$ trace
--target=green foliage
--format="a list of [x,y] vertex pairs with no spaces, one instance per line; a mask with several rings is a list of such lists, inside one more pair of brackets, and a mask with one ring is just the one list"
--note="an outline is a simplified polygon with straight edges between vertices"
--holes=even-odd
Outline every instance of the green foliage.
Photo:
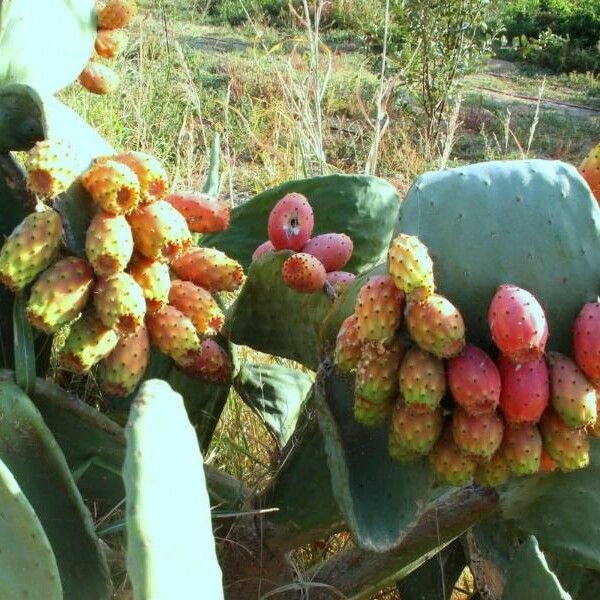
[[219,23],[226,22],[233,26],[242,24],[249,19],[258,19],[273,23],[280,22],[288,12],[288,0],[209,0],[208,9],[208,14],[212,21]]
[[126,430],[127,449],[123,471],[126,493],[126,516],[128,547],[128,568],[136,600],[140,600],[203,595],[216,600],[222,598],[221,573],[216,557],[210,517],[210,507],[204,476],[203,461],[194,429],[188,420],[182,397],[173,391],[165,381],[148,379],[141,387],[132,406]]

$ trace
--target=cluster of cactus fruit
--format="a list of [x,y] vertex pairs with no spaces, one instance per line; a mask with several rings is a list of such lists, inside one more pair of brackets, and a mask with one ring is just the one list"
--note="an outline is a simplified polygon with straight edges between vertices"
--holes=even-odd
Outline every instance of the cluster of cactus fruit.
[[289,193],[279,200],[271,210],[268,221],[268,240],[258,246],[251,257],[253,261],[268,253],[279,250],[291,250],[295,253],[285,261],[282,270],[282,279],[287,286],[300,293],[313,293],[321,290],[327,282],[338,294],[354,280],[354,274],[340,270],[349,262],[353,252],[353,243],[350,237],[343,233],[329,233],[318,235],[312,238],[314,223],[313,209],[305,196],[299,193]]
[[98,4],[97,11],[97,18],[98,30],[94,46],[94,51],[88,63],[79,76],[79,83],[86,89],[92,93],[102,95],[113,91],[119,86],[119,77],[117,73],[101,61],[101,59],[111,60],[118,56],[125,48],[127,44],[127,36],[123,30],[137,13],[137,5],[135,0],[108,0]]
[[599,435],[596,388],[600,382],[600,302],[585,304],[573,326],[573,359],[557,352],[545,352],[549,331],[543,307],[531,293],[509,283],[499,286],[489,304],[488,319],[490,335],[499,352],[496,362],[482,349],[466,342],[464,321],[459,311],[448,299],[435,292],[433,262],[425,245],[415,236],[401,234],[392,241],[388,254],[388,274],[371,276],[358,292],[354,313],[343,322],[337,336],[334,356],[337,369],[355,373],[354,417],[365,426],[383,425],[391,414],[388,449],[392,458],[403,462],[427,455],[440,480],[451,485],[464,485],[473,479],[484,486],[498,486],[509,477],[556,470],[569,471],[586,467],[589,461],[588,434]]
[[[0,251],[0,282],[16,293],[32,284],[26,310],[27,317],[33,328],[51,335],[68,325],[68,333],[59,354],[60,366],[75,373],[86,373],[99,362],[98,379],[104,392],[117,396],[130,394],[142,378],[147,364],[151,345],[170,357],[181,369],[213,383],[227,381],[231,374],[231,364],[227,354],[212,337],[220,332],[224,316],[212,293],[235,290],[243,283],[244,275],[241,265],[218,250],[193,246],[192,232],[204,233],[222,231],[229,226],[229,209],[227,205],[195,191],[168,193],[167,173],[155,157],[141,152],[124,152],[111,156],[99,157],[80,177],[80,181],[95,203],[95,213],[87,229],[85,243],[86,259],[62,254],[63,222],[60,213],[40,202],[38,211],[27,216],[11,234]],[[64,191],[73,177],[68,150],[62,143],[46,140],[36,144],[29,154],[27,177],[29,187],[40,199],[49,200]]]

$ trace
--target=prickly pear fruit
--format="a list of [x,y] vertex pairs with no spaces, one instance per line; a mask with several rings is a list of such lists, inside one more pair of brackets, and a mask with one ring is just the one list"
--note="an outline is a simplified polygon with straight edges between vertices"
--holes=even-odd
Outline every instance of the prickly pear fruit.
[[537,423],[548,405],[550,392],[548,368],[543,358],[538,359],[519,364],[513,362],[502,354],[498,358],[498,365],[501,381],[500,406],[505,420],[510,423]]
[[392,240],[388,252],[388,269],[398,288],[408,295],[418,288],[423,288],[426,295],[433,293],[434,289],[434,283],[433,264],[426,246],[420,241],[418,237],[405,234],[401,234]]
[[81,183],[98,205],[106,212],[110,214],[127,214],[137,207],[140,197],[140,186],[136,175],[130,168],[123,164],[109,159],[103,159],[94,163],[81,177]]
[[362,343],[358,336],[357,327],[357,318],[355,314],[352,314],[343,321],[337,336],[334,354],[334,361],[336,366],[342,371],[351,371],[355,369],[360,358]]
[[455,486],[461,486],[470,482],[475,472],[476,464],[470,457],[460,450],[453,440],[451,431],[446,429],[434,447],[430,455],[430,461],[436,474],[441,481],[447,484]]
[[47,139],[37,142],[27,155],[26,170],[27,186],[32,192],[41,198],[47,199],[56,197],[67,189],[77,177],[74,153],[70,145],[61,139]]
[[594,147],[584,159],[579,168],[581,174],[588,184],[597,201],[600,203],[600,143]]
[[589,434],[596,438],[600,438],[600,395],[596,389],[596,411],[597,417],[595,421],[588,427]]
[[497,487],[506,481],[510,474],[510,469],[501,447],[492,457],[488,462],[478,464],[474,476],[474,481],[479,485],[487,487]]
[[200,349],[200,341],[192,321],[185,316],[182,312],[167,304],[161,310],[147,315],[146,323],[152,344],[165,354],[171,357],[179,366],[190,367],[194,362]]
[[310,254],[319,260],[323,265],[327,272],[338,271],[350,260],[353,250],[353,243],[350,237],[342,233],[330,233],[328,234],[322,234],[308,240],[302,248],[302,252]]
[[560,471],[571,471],[586,467],[589,462],[589,443],[588,434],[585,428],[574,429],[567,426],[553,409],[549,408],[544,414],[540,422],[540,429],[543,440],[544,446],[550,456],[557,464]]
[[217,342],[212,339],[206,339],[202,341],[200,349],[196,356],[194,361],[190,367],[186,369],[189,373],[199,377],[213,384],[224,384],[231,380],[233,367],[227,353]]
[[131,258],[133,251],[133,239],[130,227],[123,215],[111,215],[100,211],[92,220],[86,233],[85,249],[87,258],[97,275],[101,277],[107,277],[118,272],[125,270]]
[[179,280],[172,280],[169,295],[169,304],[179,310],[187,317],[191,320],[200,336],[211,336],[217,334],[221,329],[224,319],[224,315],[216,302],[210,293],[206,290],[190,282]]
[[343,271],[332,271],[326,274],[326,280],[334,289],[337,295],[340,295],[350,284],[355,279],[355,275],[351,273]]
[[228,257],[222,252],[212,248],[196,247],[183,254],[172,263],[171,267],[178,277],[183,280],[190,281],[211,292],[226,291],[234,291],[244,282],[244,275],[242,267],[238,262]]
[[413,410],[428,411],[434,410],[439,404],[446,392],[446,380],[443,362],[439,359],[415,346],[407,351],[400,366],[399,375],[399,381],[400,393],[406,405]]
[[558,468],[558,464],[556,462],[548,453],[543,447],[542,451],[538,473],[549,473],[553,472]]
[[97,19],[98,27],[104,29],[117,29],[124,28],[137,13],[137,6],[135,0],[109,0],[97,11]]
[[303,293],[312,293],[322,289],[326,279],[326,273],[325,269],[318,259],[311,255],[306,253],[301,252],[292,255],[285,261],[282,270],[282,278],[284,283],[293,290]]
[[166,193],[168,185],[168,177],[166,171],[157,158],[149,154],[141,152],[129,151],[114,155],[112,159],[129,167],[137,176],[140,186],[140,205],[147,204],[161,199]]
[[502,446],[502,451],[512,474],[518,476],[527,475],[535,473],[539,471],[542,449],[542,439],[537,426],[531,423],[522,423],[512,424],[508,423],[505,428]]
[[400,324],[404,302],[404,294],[395,287],[392,277],[386,275],[377,275],[369,278],[360,290],[356,298],[355,311],[358,321],[358,333],[361,340],[376,341],[384,341],[392,338]]
[[388,446],[389,453],[392,458],[401,458],[408,454],[423,455],[427,454],[431,451],[441,432],[443,419],[442,410],[438,408],[434,410],[422,412],[415,412],[400,400],[393,409]]
[[502,353],[514,362],[525,362],[536,359],[543,355],[549,334],[548,325],[543,308],[534,296],[528,291],[514,285],[507,284],[499,286],[491,302],[488,313],[488,322],[493,340]]
[[74,257],[69,257],[54,264],[41,275],[33,286],[26,310],[26,314],[29,321],[35,328],[49,334],[54,332],[61,326],[77,318],[85,306],[90,296],[94,281],[92,268],[85,260]]
[[171,283],[168,265],[160,262],[149,259],[138,253],[134,253],[131,261],[128,266],[127,271],[135,280],[142,289],[146,302],[147,312],[155,312],[161,309],[168,301],[169,294]]
[[356,420],[366,425],[376,425],[382,422],[389,414],[398,390],[397,371],[404,349],[399,342],[394,341],[389,348],[378,342],[367,343],[363,345],[357,367],[355,383],[355,396],[354,415]]
[[471,344],[467,344],[462,353],[448,361],[448,382],[454,401],[469,414],[476,415],[494,412],[498,405],[500,396],[501,384],[500,375],[498,369],[490,357],[481,349]]
[[547,357],[549,363],[551,398],[551,404],[565,424],[572,428],[583,427],[592,423],[596,420],[596,392],[576,363],[566,356],[556,352],[550,352]]
[[475,416],[471,415],[460,409],[455,409],[452,418],[452,425],[453,439],[459,448],[477,461],[488,461],[498,449],[502,441],[504,426],[502,419],[495,413],[489,413]]
[[598,387],[600,384],[600,302],[586,303],[575,320],[573,328],[573,343],[574,357],[577,364],[594,386]]
[[119,75],[109,67],[100,63],[90,61],[80,74],[78,79],[80,84],[91,93],[99,95],[107,94],[113,92],[118,87],[120,80]]
[[171,262],[188,251],[192,244],[191,235],[184,218],[169,204],[163,201],[158,201],[140,207],[127,217],[131,227],[136,249],[147,258],[164,262]]
[[127,44],[128,39],[126,33],[118,30],[102,29],[98,30],[95,42],[95,52],[101,57],[109,59],[115,58],[117,56],[123,51]]
[[171,193],[164,199],[180,212],[187,222],[190,231],[200,233],[211,233],[224,231],[228,229],[230,220],[230,208],[228,204],[218,201],[203,193],[193,191]]
[[407,306],[405,317],[408,331],[413,340],[423,349],[440,358],[450,358],[459,354],[463,350],[465,343],[465,331],[463,318],[455,306],[446,298],[437,294],[433,294],[426,297],[418,292],[413,292]]
[[256,261],[261,257],[276,250],[269,239],[258,246],[253,253],[251,258],[252,262]]
[[0,251],[0,282],[13,291],[19,291],[35,279],[37,275],[51,264],[57,253],[61,242],[63,231],[61,216],[55,210],[46,210],[41,212],[31,213],[16,227],[5,242]]
[[88,371],[97,363],[112,352],[118,343],[118,336],[115,331],[105,326],[95,314],[89,312],[74,323],[71,328],[64,345],[59,354],[59,363],[61,367],[75,373],[83,373]]
[[296,251],[300,251],[304,245],[310,238],[314,224],[314,217],[312,208],[305,197],[298,193],[289,193],[277,202],[270,213],[268,221],[268,234],[271,242],[276,249],[288,249]]
[[98,316],[105,326],[116,330],[119,335],[126,335],[134,333],[143,323],[146,312],[146,304],[142,289],[128,273],[121,272],[99,281],[96,286],[93,300]]
[[147,328],[143,325],[132,334],[121,338],[112,352],[100,362],[98,373],[98,379],[101,389],[108,394],[119,397],[126,396],[132,393],[144,374],[150,355],[150,343]]

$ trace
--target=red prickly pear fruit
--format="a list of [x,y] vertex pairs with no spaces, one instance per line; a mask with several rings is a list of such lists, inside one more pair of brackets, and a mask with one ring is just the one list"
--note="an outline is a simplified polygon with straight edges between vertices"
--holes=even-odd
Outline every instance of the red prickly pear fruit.
[[392,240],[388,252],[388,268],[398,288],[408,295],[419,288],[423,288],[426,296],[434,292],[434,283],[433,264],[427,248],[417,237],[405,234],[401,234]]
[[81,177],[81,182],[92,198],[104,211],[110,214],[127,214],[136,208],[140,199],[140,187],[138,179],[134,172],[124,164],[108,159],[102,159],[95,162]]
[[191,234],[184,218],[169,204],[163,201],[157,201],[140,207],[127,217],[132,230],[135,247],[140,253],[152,260],[171,263],[184,254],[192,247],[192,241]]
[[296,291],[302,293],[312,293],[322,289],[326,279],[326,273],[324,268],[318,259],[311,255],[302,252],[291,255],[284,263],[282,269],[282,277],[283,281],[287,286]]
[[569,428],[551,407],[544,414],[540,422],[540,429],[543,440],[544,446],[550,456],[557,464],[560,470],[565,472],[585,468],[589,463],[589,441],[588,434],[585,428]]
[[217,334],[221,329],[224,319],[224,315],[216,302],[210,293],[206,290],[197,286],[191,282],[176,280],[172,280],[169,295],[169,304],[179,310],[187,317],[191,320],[200,336],[211,336]]
[[490,459],[501,445],[504,428],[502,420],[496,413],[490,413],[473,416],[460,409],[456,409],[453,414],[452,425],[453,439],[460,449],[477,461],[486,461]]
[[14,292],[22,290],[53,262],[59,250],[63,233],[63,227],[60,215],[55,210],[45,210],[28,214],[13,231],[5,242],[0,251],[0,282]]
[[408,303],[405,316],[408,332],[412,338],[421,348],[439,358],[449,358],[459,355],[465,345],[465,330],[463,318],[455,306],[446,298],[438,294],[432,294],[426,297],[415,290],[411,296]]
[[28,188],[39,197],[45,199],[51,199],[63,192],[74,182],[77,177],[74,152],[71,146],[63,140],[57,139],[39,140],[28,153],[26,165],[26,178]]
[[434,410],[422,412],[415,412],[400,400],[393,409],[388,446],[388,450],[391,457],[403,461],[406,455],[425,455],[430,452],[441,434],[443,421],[442,409],[438,408]]
[[553,472],[558,468],[558,464],[556,462],[548,453],[545,448],[542,448],[542,451],[538,473],[549,473]]
[[400,393],[406,405],[414,411],[428,411],[435,410],[446,393],[446,380],[443,362],[439,359],[415,346],[409,349],[405,355],[400,366],[399,375],[399,383]]
[[488,462],[478,464],[474,475],[474,482],[480,486],[489,487],[497,487],[506,481],[510,474],[510,469],[507,461],[501,446]]
[[505,420],[509,423],[537,423],[541,417],[549,402],[550,392],[549,375],[547,366],[543,358],[538,359],[519,364],[513,362],[507,357],[501,354],[498,358],[498,365],[501,381],[500,406]]
[[385,341],[392,338],[400,325],[404,303],[404,294],[396,288],[392,278],[388,275],[377,275],[369,278],[360,290],[356,298],[355,311],[358,321],[358,332],[360,339],[367,341]]
[[130,227],[123,215],[111,215],[100,211],[92,220],[86,233],[85,248],[87,258],[97,275],[101,277],[107,277],[118,272],[125,270],[133,254],[133,239]]
[[573,343],[574,357],[577,364],[594,386],[600,385],[600,302],[594,302],[585,304],[576,318],[573,328]]
[[114,58],[120,54],[125,48],[127,44],[128,38],[125,32],[117,30],[103,29],[98,29],[95,42],[95,50],[99,57],[110,59]]
[[187,222],[190,231],[198,233],[212,233],[224,231],[228,229],[230,221],[230,208],[228,204],[218,201],[206,194],[193,191],[171,193],[164,199],[180,212]]
[[135,252],[128,266],[127,271],[134,279],[142,289],[146,302],[147,312],[155,312],[161,309],[168,301],[169,294],[171,283],[168,265],[160,262],[149,259]]
[[160,311],[146,315],[146,323],[152,344],[160,351],[169,356],[181,367],[190,367],[194,362],[200,349],[200,341],[192,321],[176,308],[166,304]]
[[456,403],[469,414],[476,415],[492,413],[496,410],[500,399],[501,381],[498,369],[487,353],[472,344],[467,344],[461,354],[449,360],[447,370],[449,388]]
[[444,483],[454,486],[460,486],[468,484],[473,477],[477,464],[455,444],[450,430],[446,429],[434,447],[429,457],[434,471],[439,479]]
[[352,314],[343,321],[337,336],[336,341],[334,355],[334,360],[335,364],[339,370],[349,372],[356,369],[361,353],[362,342],[358,336],[357,325],[357,318],[355,314]]
[[143,323],[146,312],[146,305],[143,291],[134,279],[127,273],[117,273],[107,278],[99,280],[94,291],[94,303],[98,316],[105,326],[114,329],[120,335],[126,335],[134,333]]
[[111,159],[123,164],[130,168],[137,176],[140,186],[140,205],[148,204],[159,200],[165,196],[168,186],[168,177],[164,168],[158,159],[150,154],[141,152],[129,151],[114,155]]
[[108,0],[99,9],[97,13],[97,23],[99,28],[112,30],[124,28],[137,13],[137,5],[135,0]]
[[518,476],[533,474],[539,471],[542,451],[542,439],[538,428],[535,424],[527,423],[519,423],[517,424],[507,424],[505,428],[502,449],[503,452],[512,474]]
[[596,409],[596,392],[576,363],[566,356],[556,352],[550,352],[547,357],[549,365],[551,396],[551,404],[565,424],[572,428],[583,427],[595,422],[597,414]]
[[312,208],[305,197],[298,193],[289,193],[277,202],[271,211],[268,221],[268,237],[276,249],[288,249],[296,251],[300,251],[304,245],[310,238],[314,224],[314,217]]
[[266,254],[276,251],[274,247],[269,239],[258,246],[253,253],[251,258],[252,262],[257,260]]
[[355,278],[355,275],[351,273],[343,271],[332,271],[326,274],[326,280],[334,289],[337,295],[340,295],[352,282]]
[[227,352],[213,339],[205,339],[202,343],[193,363],[187,370],[192,375],[199,377],[212,384],[223,384],[229,382],[231,379],[233,368]]
[[536,359],[542,356],[544,352],[549,333],[547,320],[543,308],[534,296],[528,291],[514,285],[506,284],[499,286],[491,302],[488,312],[488,322],[493,341],[503,354],[516,363],[525,362]]
[[89,313],[73,323],[64,345],[59,354],[59,363],[62,368],[75,373],[84,373],[90,370],[93,366],[112,352],[118,343],[118,334],[113,330],[105,326],[95,314]]
[[180,279],[189,281],[211,292],[226,291],[233,291],[242,285],[244,278],[243,268],[239,263],[222,252],[213,248],[196,247],[184,253],[171,264],[171,268]]
[[302,248],[302,252],[310,254],[319,260],[325,268],[326,272],[338,271],[350,260],[353,250],[353,243],[350,237],[342,233],[330,233],[328,234],[322,234],[308,240]]
[[119,84],[120,80],[119,75],[106,65],[96,62],[90,61],[80,74],[78,79],[80,84],[87,90],[92,93],[98,95],[103,95],[114,92]]
[[126,396],[133,392],[143,376],[150,356],[150,342],[148,332],[144,324],[132,334],[121,338],[112,352],[99,363],[98,378],[101,390],[110,395],[120,397]]
[[61,326],[77,318],[86,305],[91,293],[94,281],[92,268],[85,260],[74,257],[70,257],[57,262],[43,273],[33,285],[26,310],[27,318],[33,327],[48,334],[54,333]]
[[598,203],[600,203],[600,143],[592,149],[579,166],[579,171],[588,184]]

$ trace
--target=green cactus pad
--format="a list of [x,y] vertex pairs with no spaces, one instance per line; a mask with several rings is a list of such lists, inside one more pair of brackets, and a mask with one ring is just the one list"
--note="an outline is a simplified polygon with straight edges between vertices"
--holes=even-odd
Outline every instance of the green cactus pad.
[[0,152],[6,152],[16,150],[27,150],[32,147],[34,143],[44,138],[43,123],[43,112],[42,101],[36,90],[26,85],[12,84],[0,88]]
[[237,260],[246,268],[250,265],[252,253],[263,242],[268,239],[267,228],[268,216],[274,205],[287,193],[296,192],[305,195],[313,208],[315,224],[313,236],[323,233],[345,233],[354,241],[354,254],[344,270],[357,272],[377,264],[385,257],[400,206],[401,200],[395,188],[384,180],[366,176],[331,175],[285,183],[275,188],[265,191],[232,210],[230,228],[222,233],[206,235],[202,239],[202,245],[216,247]]
[[111,584],[107,564],[96,537],[91,516],[77,489],[60,448],[34,405],[17,385],[3,380],[0,384],[0,457],[14,475],[41,522],[53,549],[60,572],[65,600],[80,600],[84,594],[89,599],[107,600],[111,593]]
[[47,600],[62,600],[63,596],[59,572],[54,554],[41,524],[34,510],[6,465],[0,459],[0,535],[0,541],[3,550],[0,554],[0,597],[9,599],[26,598],[43,598]]
[[547,553],[546,558],[551,569],[558,578],[562,587],[571,594],[571,597],[576,600],[597,600],[600,596],[600,573],[594,570],[581,568],[569,563],[564,560],[559,560]]
[[234,381],[234,388],[245,403],[253,409],[264,422],[278,443],[282,447],[288,442],[294,430],[303,407],[313,384],[313,379],[305,372],[276,364],[258,364],[244,364]]
[[299,293],[287,287],[282,281],[281,274],[283,263],[293,253],[289,251],[280,251],[263,256],[250,266],[246,281],[237,299],[227,312],[223,333],[234,343],[247,345],[257,350],[295,360],[312,369],[316,369],[318,365],[318,339],[321,323],[331,304],[323,290],[313,293]]
[[544,549],[561,558],[592,569],[600,570],[600,548],[598,528],[595,524],[600,513],[600,440],[590,439],[590,465],[586,468],[568,473],[554,473],[511,480],[501,488],[501,496],[500,500],[502,513],[510,526],[520,533],[535,535]]
[[74,81],[82,71],[92,53],[97,30],[94,0],[3,0],[0,6],[0,85],[11,83],[22,83],[36,88],[39,92],[52,94]]
[[319,425],[323,435],[335,497],[358,546],[366,550],[377,552],[387,552],[400,544],[408,527],[415,522],[433,495],[433,476],[427,458],[420,458],[414,461],[401,464],[391,459],[388,453],[388,427],[368,428],[357,423],[353,416],[353,380],[348,376],[333,372],[324,378],[324,398],[319,393],[315,395]]
[[491,344],[487,321],[488,306],[499,284],[512,283],[531,291],[545,308],[550,328],[549,348],[568,353],[570,349],[572,324],[583,304],[597,298],[600,281],[600,209],[584,180],[573,166],[557,161],[525,160],[490,162],[426,174],[417,179],[404,202],[397,230],[418,236],[428,246],[434,261],[434,273],[438,289],[459,308],[464,318],[468,340],[489,350]]
[[187,417],[182,397],[173,391],[166,382],[154,379],[143,382],[132,405],[126,430],[127,448],[123,474],[127,494],[126,515],[128,545],[127,562],[135,599],[201,597],[217,600],[223,598],[220,568],[216,556],[210,516],[210,505],[205,483],[202,454],[199,449],[196,434]]

